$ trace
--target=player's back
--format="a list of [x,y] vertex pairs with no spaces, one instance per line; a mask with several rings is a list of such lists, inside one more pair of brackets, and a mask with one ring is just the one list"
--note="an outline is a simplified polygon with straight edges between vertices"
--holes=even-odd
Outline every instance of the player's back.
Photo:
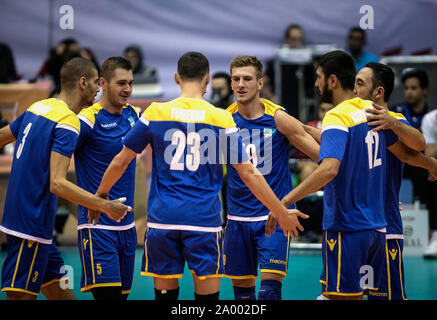
[[[147,136],[143,137],[135,133],[135,128],[130,132],[125,145],[138,153],[145,147],[144,143],[150,143],[153,151],[152,180],[149,194],[148,207],[148,223],[153,226],[162,225],[175,229],[198,227],[221,227],[220,211],[221,206],[218,194],[222,184],[222,169],[221,152],[226,146],[222,144],[231,136],[237,134],[237,129],[230,113],[224,110],[216,108],[203,99],[185,98],[178,98],[169,102],[163,103],[153,103],[147,108],[139,120],[147,126]],[[133,142],[131,138],[138,139],[139,147]]]
[[[284,108],[262,98],[261,101],[264,105],[264,114],[260,117],[256,119],[245,119],[238,111],[238,107],[237,103],[232,104],[227,110],[233,114],[234,121],[239,129],[239,134],[242,138],[243,145],[251,160],[254,165],[264,177],[278,198],[281,199],[292,190],[292,181],[288,163],[289,155],[288,149],[289,145],[288,139],[277,130],[274,117],[277,110],[285,110]],[[230,216],[251,217],[259,217],[268,215],[269,211],[253,194],[241,179],[237,171],[233,166],[228,164],[227,167],[228,176],[227,189],[228,211]]]
[[343,102],[328,112],[323,120],[321,149],[319,155],[319,162],[326,158],[337,158],[341,163],[336,177],[325,186],[323,228],[325,230],[343,232],[385,228],[384,206],[386,167],[386,141],[385,132],[375,132],[368,126],[364,108],[371,105],[371,101],[354,98]]
[[[104,173],[114,157],[120,152],[123,147],[122,141],[127,133],[138,119],[138,111],[133,107],[129,105],[124,106],[121,110],[121,114],[116,114],[109,112],[102,107],[99,103],[95,104],[81,111],[78,116],[81,122],[81,130],[76,150],[74,155],[77,184],[82,188],[94,194],[97,190]],[[134,196],[135,180],[136,158],[130,164],[122,176],[114,185],[109,194],[109,199],[126,198],[125,204],[134,207]],[[101,215],[99,219],[98,225],[108,225],[119,229],[134,223],[134,212],[129,212],[121,222],[117,222],[105,215]],[[81,228],[88,223],[88,208],[78,205],[78,227]]]
[[56,196],[50,192],[50,161],[51,151],[55,151],[70,158],[75,146],[80,127],[78,118],[68,107],[64,102],[56,99],[46,99],[33,104],[15,121],[10,126],[11,130],[16,139],[16,146],[6,198],[2,226],[9,230],[17,232],[20,236],[46,243],[51,243],[52,233],[56,210]]

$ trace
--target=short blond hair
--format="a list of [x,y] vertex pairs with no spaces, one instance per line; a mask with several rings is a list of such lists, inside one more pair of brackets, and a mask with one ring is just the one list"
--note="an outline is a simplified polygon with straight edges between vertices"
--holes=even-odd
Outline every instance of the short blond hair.
[[263,77],[263,66],[261,62],[254,56],[236,56],[231,60],[230,67],[230,72],[232,76],[232,69],[235,68],[243,67],[252,66],[255,68],[256,72],[256,78],[259,79]]

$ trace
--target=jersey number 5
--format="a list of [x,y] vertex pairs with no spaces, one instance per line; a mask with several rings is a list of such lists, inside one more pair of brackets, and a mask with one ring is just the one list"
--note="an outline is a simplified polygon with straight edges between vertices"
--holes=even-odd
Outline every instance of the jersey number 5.
[[[369,165],[369,169],[375,168],[376,167],[382,165],[382,160],[379,158],[377,158],[379,145],[379,133],[371,130],[367,133],[365,140],[366,145],[367,143],[368,157]],[[375,144],[374,153],[373,152],[373,144]]]
[[18,160],[21,156],[27,136],[28,135],[32,125],[31,121],[25,128],[23,134],[24,134],[21,142],[18,147],[16,155],[16,157]]

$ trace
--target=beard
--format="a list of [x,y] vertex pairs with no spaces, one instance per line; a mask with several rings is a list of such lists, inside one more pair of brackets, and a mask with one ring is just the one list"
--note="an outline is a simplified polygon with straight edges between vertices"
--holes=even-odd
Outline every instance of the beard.
[[321,97],[322,102],[328,103],[332,104],[333,102],[333,97],[332,90],[330,90],[329,91],[327,83],[325,85],[322,92]]

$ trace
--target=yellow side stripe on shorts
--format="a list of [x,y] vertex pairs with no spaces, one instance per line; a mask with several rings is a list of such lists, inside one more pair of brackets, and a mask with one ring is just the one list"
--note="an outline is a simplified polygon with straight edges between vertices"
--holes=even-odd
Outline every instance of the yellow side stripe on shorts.
[[33,257],[30,268],[28,275],[28,276],[26,284],[25,289],[27,289],[28,285],[32,272],[32,271],[34,264],[38,249],[39,245],[38,241],[36,246]]
[[17,259],[16,265],[13,276],[11,286],[12,289],[14,287],[14,283],[15,281],[16,275],[18,268],[20,260],[23,247],[24,243],[25,240],[23,238],[20,248],[19,253]]

